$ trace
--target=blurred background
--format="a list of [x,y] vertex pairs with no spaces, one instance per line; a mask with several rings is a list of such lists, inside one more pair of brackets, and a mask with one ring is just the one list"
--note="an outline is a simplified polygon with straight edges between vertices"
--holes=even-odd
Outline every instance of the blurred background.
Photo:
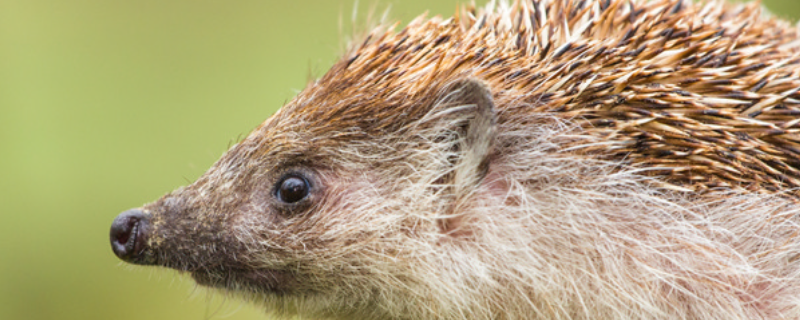
[[[343,34],[349,34],[352,9],[367,13],[376,1],[303,1],[139,0],[135,1],[93,0],[0,0],[0,320],[56,319],[265,319],[261,312],[254,306],[199,288],[187,277],[168,270],[124,265],[111,252],[108,237],[109,224],[119,212],[157,199],[161,195],[196,179],[236,140],[250,131],[301,90],[310,78],[321,76],[343,50]],[[379,0],[378,11],[391,7],[390,18],[406,23],[421,13],[450,16],[459,0],[429,1]],[[778,15],[795,21],[800,15],[800,0],[763,0],[764,4]]]

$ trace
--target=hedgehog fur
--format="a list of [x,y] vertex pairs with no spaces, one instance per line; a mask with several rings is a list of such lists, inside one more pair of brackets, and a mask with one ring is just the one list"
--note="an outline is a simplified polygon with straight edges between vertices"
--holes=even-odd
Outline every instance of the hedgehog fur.
[[[652,0],[522,0],[511,3],[494,1],[481,10],[466,6],[450,19],[420,17],[401,30],[381,26],[356,45],[324,75],[234,147],[196,182],[142,208],[149,222],[146,248],[135,262],[164,266],[191,273],[199,283],[227,291],[264,305],[274,316],[343,319],[800,319],[800,205],[800,38],[797,27],[762,13],[758,4],[733,5],[718,1]],[[313,189],[301,207],[278,203],[271,188],[287,174],[309,177]]]

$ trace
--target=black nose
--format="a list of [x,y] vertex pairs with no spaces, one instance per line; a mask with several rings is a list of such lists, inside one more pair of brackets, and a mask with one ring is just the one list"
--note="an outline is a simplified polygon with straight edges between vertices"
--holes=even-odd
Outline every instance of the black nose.
[[110,232],[110,239],[112,248],[115,254],[122,260],[135,263],[140,261],[140,256],[145,245],[146,230],[148,225],[146,215],[141,209],[132,209],[124,212],[115,218],[112,224]]

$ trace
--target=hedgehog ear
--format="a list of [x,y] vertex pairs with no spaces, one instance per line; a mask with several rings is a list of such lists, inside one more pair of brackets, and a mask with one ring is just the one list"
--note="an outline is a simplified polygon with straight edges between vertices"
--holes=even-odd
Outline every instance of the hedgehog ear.
[[492,94],[489,88],[480,81],[472,78],[466,78],[457,80],[446,85],[439,91],[430,114],[438,121],[437,137],[433,139],[445,143],[439,145],[447,155],[449,168],[445,171],[450,173],[444,177],[442,182],[451,187],[456,199],[466,196],[478,185],[487,173],[489,166],[489,159],[495,134],[496,116]]

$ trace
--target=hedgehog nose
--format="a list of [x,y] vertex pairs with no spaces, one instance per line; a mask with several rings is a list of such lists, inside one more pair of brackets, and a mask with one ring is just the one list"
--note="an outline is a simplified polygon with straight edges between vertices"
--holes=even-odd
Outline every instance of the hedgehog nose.
[[132,209],[124,212],[115,218],[112,224],[110,232],[110,238],[112,249],[119,258],[127,262],[139,262],[140,256],[145,245],[145,232],[148,225],[148,221],[145,212],[139,209]]

